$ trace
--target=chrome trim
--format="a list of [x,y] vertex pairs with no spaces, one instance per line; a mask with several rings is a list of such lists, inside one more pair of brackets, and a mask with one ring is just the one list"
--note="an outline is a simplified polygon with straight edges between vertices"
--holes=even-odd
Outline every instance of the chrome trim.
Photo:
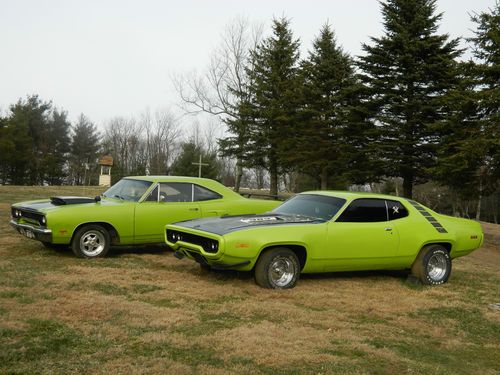
[[18,228],[20,228],[30,230],[34,232],[34,233],[45,234],[52,234],[52,230],[48,229],[38,228],[31,225],[26,224],[22,224],[18,223],[14,220],[10,220],[10,225],[17,229]]

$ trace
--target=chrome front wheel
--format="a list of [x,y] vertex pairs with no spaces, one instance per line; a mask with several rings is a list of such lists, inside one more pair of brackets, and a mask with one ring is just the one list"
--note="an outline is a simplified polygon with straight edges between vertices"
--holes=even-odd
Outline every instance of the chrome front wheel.
[[262,253],[257,262],[255,268],[255,280],[258,285],[265,288],[282,289],[293,288],[298,280],[301,270],[299,260],[296,254],[291,250],[287,248],[273,248]]
[[296,272],[296,264],[288,257],[280,256],[276,256],[272,261],[269,267],[268,274],[269,278],[273,284],[280,288],[286,287],[292,280]]
[[80,257],[88,258],[101,257],[105,256],[109,249],[110,243],[110,236],[106,229],[105,229],[99,225],[88,225],[81,228],[76,232],[72,242],[72,249],[75,254]]

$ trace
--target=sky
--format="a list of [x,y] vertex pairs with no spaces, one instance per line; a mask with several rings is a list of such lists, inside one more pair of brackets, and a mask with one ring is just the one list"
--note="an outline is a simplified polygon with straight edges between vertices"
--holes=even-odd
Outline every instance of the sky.
[[[224,27],[238,17],[247,17],[251,22],[264,23],[265,30],[269,31],[272,18],[285,16],[290,19],[294,35],[301,40],[301,56],[305,57],[322,25],[328,22],[335,31],[338,43],[353,56],[362,54],[361,44],[369,41],[369,36],[381,36],[383,31],[379,2],[375,0],[252,0],[248,1],[210,0],[157,1],[153,0],[130,1],[118,0],[0,0],[0,111],[5,113],[10,105],[30,94],[37,94],[45,101],[51,100],[56,107],[66,110],[73,122],[82,112],[101,128],[114,116],[135,116],[146,109],[166,109],[180,114],[180,101],[172,83],[172,76],[193,71],[202,72],[207,64],[210,52],[219,44]],[[438,11],[444,13],[439,32],[454,37],[470,37],[475,26],[470,20],[470,14],[487,10],[494,5],[494,0],[437,0]]]

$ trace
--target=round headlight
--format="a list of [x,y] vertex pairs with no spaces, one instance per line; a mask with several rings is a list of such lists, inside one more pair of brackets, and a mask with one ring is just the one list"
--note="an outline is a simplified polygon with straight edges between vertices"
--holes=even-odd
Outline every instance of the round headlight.
[[45,216],[43,216],[41,220],[41,222],[44,226],[45,225],[47,221]]

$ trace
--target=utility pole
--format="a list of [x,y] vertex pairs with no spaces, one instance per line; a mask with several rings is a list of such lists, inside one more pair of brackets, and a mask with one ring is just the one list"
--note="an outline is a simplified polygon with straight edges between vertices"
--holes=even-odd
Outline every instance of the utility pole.
[[202,166],[207,166],[210,164],[206,163],[202,163],[202,156],[200,151],[199,161],[198,163],[194,162],[191,163],[194,165],[198,165],[199,169],[199,172],[198,177],[201,177],[201,170]]

